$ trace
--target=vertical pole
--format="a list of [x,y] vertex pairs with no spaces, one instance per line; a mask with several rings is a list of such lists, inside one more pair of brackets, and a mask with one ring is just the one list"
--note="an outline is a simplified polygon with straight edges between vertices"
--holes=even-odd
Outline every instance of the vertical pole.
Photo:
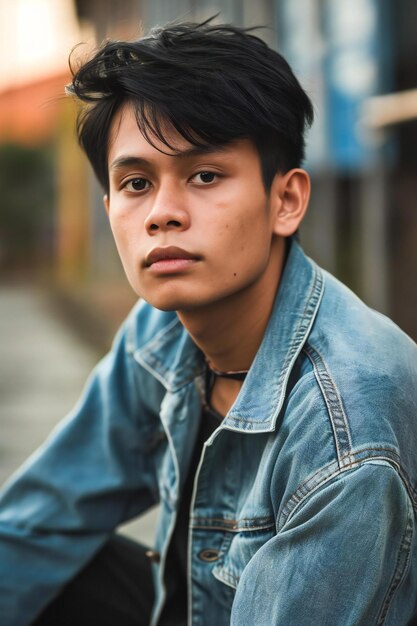
[[360,202],[362,272],[362,294],[367,304],[384,313],[388,313],[388,258],[387,235],[387,195],[386,182],[383,168],[379,166],[370,171],[361,179],[360,192]]

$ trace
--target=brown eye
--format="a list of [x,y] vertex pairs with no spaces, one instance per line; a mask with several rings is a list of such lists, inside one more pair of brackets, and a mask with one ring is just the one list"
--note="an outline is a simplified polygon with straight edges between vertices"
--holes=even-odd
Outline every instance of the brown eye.
[[149,183],[146,179],[140,178],[134,178],[136,179],[132,179],[126,183],[126,188],[131,191],[141,191],[145,189],[146,189],[149,184]]
[[199,177],[200,181],[201,182],[206,183],[210,183],[214,181],[216,176],[215,172],[210,172],[206,171],[208,172],[201,172],[195,175]]

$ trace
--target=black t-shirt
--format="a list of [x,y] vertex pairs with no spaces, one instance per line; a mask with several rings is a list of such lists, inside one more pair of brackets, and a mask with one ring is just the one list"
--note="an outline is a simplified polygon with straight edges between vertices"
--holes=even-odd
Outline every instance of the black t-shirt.
[[165,582],[167,591],[167,599],[159,621],[159,626],[186,626],[187,622],[187,561],[189,514],[195,477],[197,469],[201,456],[204,443],[219,425],[224,418],[204,403],[203,407],[200,426],[190,465],[179,506],[176,524],[168,552],[166,564]]

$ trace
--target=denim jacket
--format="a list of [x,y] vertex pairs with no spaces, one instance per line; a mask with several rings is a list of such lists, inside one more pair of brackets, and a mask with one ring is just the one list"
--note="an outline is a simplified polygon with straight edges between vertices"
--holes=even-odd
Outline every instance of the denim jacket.
[[[417,475],[417,348],[391,321],[366,307],[354,294],[307,258],[295,241],[291,248],[272,313],[263,341],[236,401],[221,424],[205,444],[196,475],[190,517],[189,560],[189,626],[405,626],[417,603],[416,483]],[[201,414],[202,356],[174,313],[157,311],[142,301],[135,307],[116,338],[111,353],[96,367],[76,408],[10,481],[0,501],[0,624],[7,626],[25,626],[93,555],[117,526],[159,502],[161,509],[156,548],[162,555],[154,571],[157,596],[152,624],[156,625],[164,600],[164,564]]]

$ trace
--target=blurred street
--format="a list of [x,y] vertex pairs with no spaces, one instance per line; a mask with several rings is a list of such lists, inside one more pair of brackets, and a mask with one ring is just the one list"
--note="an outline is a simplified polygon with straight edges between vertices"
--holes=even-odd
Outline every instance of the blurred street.
[[[45,438],[56,424],[72,407],[80,394],[88,374],[97,360],[94,350],[82,342],[74,331],[55,313],[48,296],[38,289],[27,286],[1,285],[0,293],[0,484],[4,482],[11,474]],[[140,521],[126,526],[124,531],[146,543],[152,543],[156,513],[152,512]]]

